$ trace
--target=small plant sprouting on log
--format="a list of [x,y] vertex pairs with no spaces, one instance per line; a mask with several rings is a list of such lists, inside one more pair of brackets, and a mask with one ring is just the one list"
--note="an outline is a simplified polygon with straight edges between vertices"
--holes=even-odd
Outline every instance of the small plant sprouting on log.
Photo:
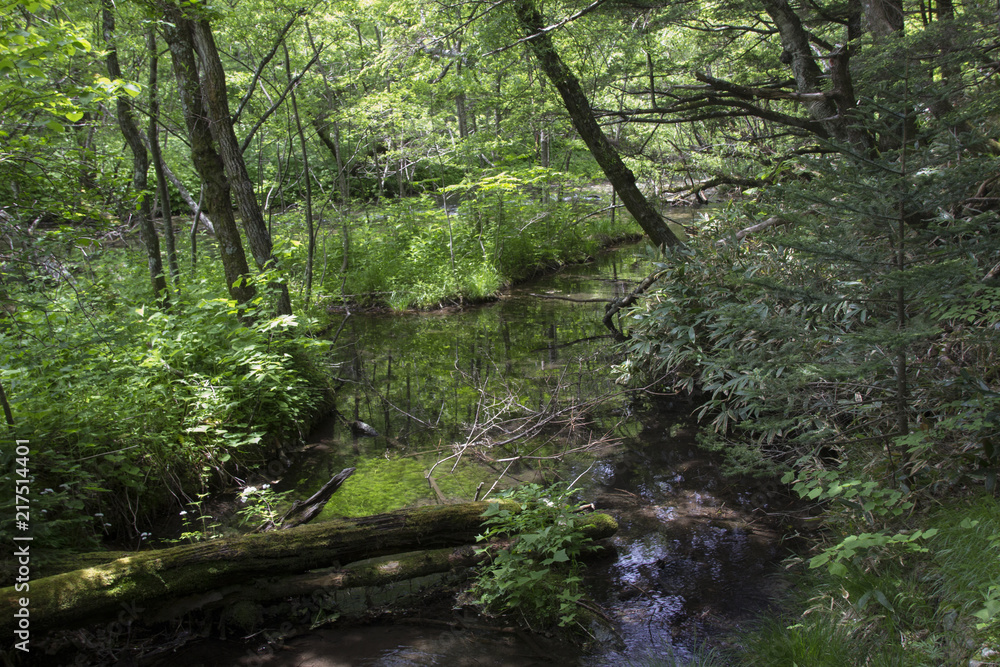
[[518,536],[510,547],[494,553],[484,546],[478,550],[489,554],[489,559],[479,572],[473,591],[480,603],[488,610],[498,613],[519,613],[530,627],[531,623],[553,624],[566,627],[578,622],[582,610],[578,603],[583,596],[580,589],[582,566],[578,559],[583,547],[589,540],[578,527],[575,514],[580,506],[570,501],[571,491],[566,484],[557,484],[547,488],[532,484],[503,492],[500,496],[516,502],[520,506],[516,511],[499,503],[491,503],[484,514],[486,531],[476,539],[481,542],[505,536]]

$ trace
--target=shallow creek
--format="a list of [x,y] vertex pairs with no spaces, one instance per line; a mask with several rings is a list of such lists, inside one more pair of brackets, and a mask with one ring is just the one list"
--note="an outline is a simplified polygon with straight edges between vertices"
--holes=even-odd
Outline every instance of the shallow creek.
[[[390,613],[361,626],[325,626],[280,641],[280,649],[268,648],[259,634],[248,643],[205,639],[149,664],[278,665],[586,665],[683,664],[699,646],[718,646],[730,632],[763,611],[781,584],[777,563],[788,552],[775,528],[773,496],[758,484],[742,486],[721,477],[711,456],[696,447],[689,405],[663,397],[626,395],[612,381],[602,301],[625,293],[644,276],[648,263],[636,260],[637,246],[617,250],[593,263],[571,267],[512,291],[496,303],[444,314],[347,317],[335,342],[336,373],[343,381],[340,417],[332,418],[283,476],[278,488],[293,488],[304,497],[345,466],[359,468],[330,502],[325,514],[368,514],[403,504],[438,502],[440,497],[469,500],[518,482],[575,480],[583,499],[618,518],[620,530],[612,540],[616,553],[588,566],[588,591],[614,625],[594,624],[589,647],[570,646],[509,628],[494,629],[449,595],[403,614]],[[378,437],[357,437],[347,426],[361,420],[379,432]],[[379,603],[365,592],[356,612]]]

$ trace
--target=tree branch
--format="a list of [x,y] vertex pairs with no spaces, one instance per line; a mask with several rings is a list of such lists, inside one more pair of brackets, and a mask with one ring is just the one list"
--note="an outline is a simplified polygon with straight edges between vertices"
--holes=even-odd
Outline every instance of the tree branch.
[[318,59],[324,47],[320,45],[312,59],[306,65],[301,72],[288,83],[282,93],[267,111],[263,114],[244,139],[240,146],[240,154],[244,153],[247,149],[256,133],[271,114],[280,106],[291,91],[299,82],[304,75]]
[[254,91],[259,80],[264,67],[271,61],[276,54],[279,46],[283,41],[285,36],[294,23],[298,18],[306,13],[305,10],[300,8],[285,25],[277,37],[271,49],[259,64],[255,72],[251,82],[232,119],[233,126],[235,126],[249,101]]
[[522,38],[510,44],[486,53],[483,57],[487,57],[501,53],[518,45],[541,37],[589,13],[603,4],[606,0],[595,0],[591,4],[572,15],[558,22],[545,27],[540,28],[533,34]]

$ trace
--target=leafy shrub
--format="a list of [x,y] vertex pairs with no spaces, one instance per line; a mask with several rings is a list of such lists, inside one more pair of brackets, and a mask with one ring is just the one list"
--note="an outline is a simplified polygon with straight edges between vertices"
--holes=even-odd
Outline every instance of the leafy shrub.
[[50,548],[83,547],[106,535],[140,538],[157,514],[195,498],[197,494],[229,478],[233,471],[265,462],[268,448],[281,439],[296,438],[328,385],[321,371],[317,343],[300,333],[300,321],[293,317],[259,318],[247,327],[240,323],[233,303],[211,297],[220,287],[206,281],[190,285],[184,295],[175,297],[169,310],[140,305],[145,281],[113,253],[106,259],[108,272],[122,276],[121,282],[62,283],[41,293],[28,286],[18,295],[20,306],[0,327],[0,372],[17,421],[16,437],[31,440],[32,488],[38,490],[36,534]]
[[[519,614],[527,623],[557,624],[564,627],[578,622],[581,610],[577,603],[583,596],[580,586],[582,565],[578,560],[583,546],[589,541],[576,526],[575,512],[579,507],[570,502],[571,491],[562,483],[546,489],[532,483],[500,494],[518,505],[515,509],[500,503],[492,503],[484,514],[486,530],[478,539],[482,541],[504,536],[517,535],[512,547],[490,554],[488,563],[480,569],[473,590],[482,605],[495,612]],[[488,549],[482,547],[481,552],[490,553]]]
[[[521,171],[486,174],[446,188],[453,198],[464,202],[455,210],[445,210],[428,197],[417,201],[409,199],[380,206],[378,215],[355,220],[349,225],[350,243],[346,273],[326,272],[326,289],[345,300],[368,305],[387,304],[398,311],[410,306],[427,307],[454,301],[483,299],[493,296],[501,286],[524,279],[540,268],[584,259],[596,252],[604,242],[636,231],[622,215],[612,225],[606,216],[588,216],[583,212],[594,208],[581,184],[572,182],[564,174],[536,168]],[[336,249],[328,261],[333,265],[343,265],[343,244],[341,239],[327,243]],[[564,198],[540,197],[542,191],[562,191]]]

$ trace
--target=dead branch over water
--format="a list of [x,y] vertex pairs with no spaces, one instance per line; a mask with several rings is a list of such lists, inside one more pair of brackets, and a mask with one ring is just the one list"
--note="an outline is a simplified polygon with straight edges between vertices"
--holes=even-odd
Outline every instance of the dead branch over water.
[[[613,418],[613,408],[624,405],[631,395],[648,391],[649,387],[628,389],[610,384],[613,388],[591,396],[585,395],[594,391],[595,366],[603,373],[607,373],[607,364],[592,356],[563,364],[557,376],[528,378],[517,377],[510,364],[485,357],[483,365],[464,370],[456,360],[452,373],[453,381],[461,386],[475,389],[475,401],[467,403],[468,421],[460,426],[465,436],[440,449],[402,455],[423,455],[437,451],[443,454],[424,474],[433,488],[434,472],[442,467],[453,473],[462,461],[470,457],[496,471],[497,475],[491,484],[481,485],[475,497],[480,500],[485,499],[508,477],[521,466],[561,461],[570,456],[605,450],[622,442],[619,433],[628,410]],[[366,378],[360,381],[372,401],[430,430],[440,430],[444,405],[434,418],[423,414],[408,404],[405,409],[389,398],[388,384],[384,378]],[[389,437],[390,444],[402,446],[395,438]]]

